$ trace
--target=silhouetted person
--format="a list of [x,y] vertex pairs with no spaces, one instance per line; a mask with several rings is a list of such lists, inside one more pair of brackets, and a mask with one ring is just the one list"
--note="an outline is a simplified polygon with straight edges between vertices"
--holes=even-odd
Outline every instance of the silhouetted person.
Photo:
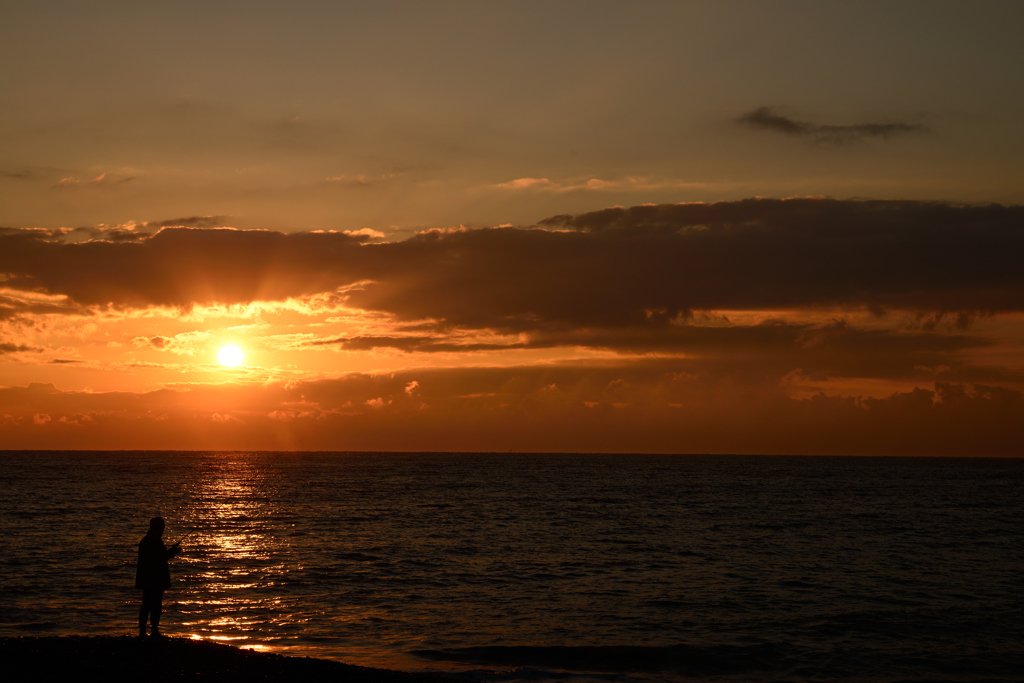
[[150,529],[139,543],[136,582],[136,589],[142,589],[142,604],[139,614],[139,637],[145,637],[147,618],[151,619],[153,636],[160,636],[159,625],[162,608],[163,591],[170,586],[170,575],[167,561],[180,552],[180,546],[176,542],[170,549],[166,548],[162,540],[165,524],[162,517],[156,517],[150,520]]

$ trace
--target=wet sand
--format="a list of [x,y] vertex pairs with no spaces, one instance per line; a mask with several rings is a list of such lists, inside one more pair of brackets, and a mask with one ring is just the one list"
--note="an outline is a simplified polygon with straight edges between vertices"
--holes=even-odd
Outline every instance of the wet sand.
[[321,681],[343,681],[347,683],[440,683],[441,679],[434,676],[356,666],[328,660],[254,652],[216,643],[179,638],[88,637],[67,636],[63,637],[0,637],[0,658],[4,681],[80,681],[87,680],[148,682],[153,681],[214,680],[225,683],[249,681],[296,681],[300,683],[317,683]]

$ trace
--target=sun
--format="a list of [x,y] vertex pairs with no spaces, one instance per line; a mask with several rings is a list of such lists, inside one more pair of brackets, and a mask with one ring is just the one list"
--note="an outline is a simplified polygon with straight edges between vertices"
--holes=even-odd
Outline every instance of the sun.
[[222,365],[234,367],[242,364],[243,360],[243,352],[239,347],[232,345],[228,345],[221,348],[218,355],[219,362]]

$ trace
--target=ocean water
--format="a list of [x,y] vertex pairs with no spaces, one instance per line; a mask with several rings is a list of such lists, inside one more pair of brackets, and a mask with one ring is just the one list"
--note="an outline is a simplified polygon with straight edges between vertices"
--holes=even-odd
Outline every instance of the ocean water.
[[443,671],[480,681],[824,681],[1024,680],[1024,459],[973,459],[493,454],[0,452],[0,635],[120,635],[136,633],[139,592],[133,588],[137,545],[154,514],[167,518],[166,543],[192,531],[171,566],[174,585],[164,596],[164,632],[290,654],[326,657],[363,665]]

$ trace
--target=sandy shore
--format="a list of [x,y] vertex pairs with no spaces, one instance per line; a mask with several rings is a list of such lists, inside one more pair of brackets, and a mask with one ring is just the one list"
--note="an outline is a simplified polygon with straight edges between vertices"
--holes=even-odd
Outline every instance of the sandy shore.
[[4,681],[82,681],[86,680],[147,682],[151,681],[212,680],[225,683],[256,681],[294,681],[298,683],[317,683],[321,681],[343,681],[347,683],[439,683],[440,679],[426,675],[355,666],[328,660],[254,652],[216,643],[179,638],[86,637],[68,636],[64,637],[0,637],[0,658]]

